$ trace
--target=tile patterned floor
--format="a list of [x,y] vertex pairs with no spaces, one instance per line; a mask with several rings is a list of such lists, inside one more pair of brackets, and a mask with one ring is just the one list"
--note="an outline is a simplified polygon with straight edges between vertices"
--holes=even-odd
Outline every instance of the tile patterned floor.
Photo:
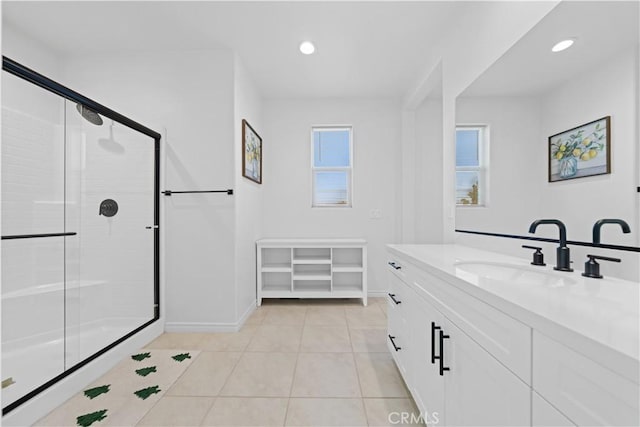
[[[90,415],[88,422],[106,415],[102,420],[92,422],[91,427],[116,426],[380,426],[399,425],[389,422],[390,413],[418,413],[386,347],[386,303],[384,299],[371,298],[369,306],[363,308],[357,300],[268,300],[255,311],[239,333],[203,333],[163,334],[139,352],[141,360],[127,359],[85,389],[109,385],[109,393],[102,393],[90,399],[81,392],[38,422],[37,426],[76,426],[80,415]],[[132,393],[143,389],[144,400]],[[172,356],[188,354],[182,358]]]

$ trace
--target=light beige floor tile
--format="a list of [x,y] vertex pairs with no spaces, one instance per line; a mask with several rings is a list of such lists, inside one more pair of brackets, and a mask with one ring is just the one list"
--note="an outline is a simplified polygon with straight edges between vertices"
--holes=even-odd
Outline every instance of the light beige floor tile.
[[306,306],[272,306],[267,312],[262,322],[262,325],[303,325],[305,319],[307,308]]
[[287,409],[288,402],[288,398],[245,398],[219,397],[202,423],[203,426],[259,426],[263,427],[274,426],[283,426]]
[[247,347],[246,351],[269,352],[297,352],[299,349],[303,326],[302,324],[298,325],[278,325],[262,324],[257,329],[251,341]]
[[289,404],[285,426],[366,426],[367,422],[362,399],[345,399],[291,398]]
[[349,332],[346,326],[324,326],[306,325],[303,330],[300,348],[300,352],[352,352],[351,346]]
[[260,325],[263,321],[269,309],[269,307],[265,305],[264,305],[257,307],[255,310],[249,317],[245,322],[245,325]]
[[415,405],[412,399],[397,398],[389,399],[380,398],[378,399],[363,399],[369,426],[413,426],[422,425],[419,411]]
[[308,308],[305,320],[305,325],[316,325],[337,326],[346,325],[347,323],[344,306],[312,306]]
[[199,426],[212,405],[215,398],[207,397],[185,397],[165,396],[157,402],[155,406],[149,411],[137,425],[142,426]]
[[206,334],[200,333],[164,333],[144,347],[147,349],[187,349],[196,350],[200,349],[200,343]]
[[363,397],[409,397],[408,391],[391,355],[388,353],[354,353],[360,383]]
[[369,326],[371,327],[353,328],[349,329],[353,352],[387,352],[387,329],[383,326]]
[[204,351],[224,351],[239,352],[244,351],[254,335],[258,327],[254,325],[245,325],[240,332],[217,333],[205,334],[199,344],[201,349]]
[[202,352],[184,373],[173,385],[168,391],[168,395],[177,396],[217,396],[240,358],[242,353],[226,352]]
[[386,304],[381,304],[379,306],[383,312],[386,318],[388,314],[388,305]]
[[379,304],[373,304],[366,307],[354,308],[356,307],[349,307],[345,309],[345,311],[349,327],[379,326],[386,326],[387,320]]
[[368,300],[369,304],[373,304],[386,305],[387,301],[386,302],[386,297],[369,297]]
[[297,397],[361,397],[360,389],[352,353],[300,353],[298,359],[291,395]]
[[222,390],[220,396],[274,397],[289,397],[297,357],[295,353],[273,353],[246,352],[242,356]]

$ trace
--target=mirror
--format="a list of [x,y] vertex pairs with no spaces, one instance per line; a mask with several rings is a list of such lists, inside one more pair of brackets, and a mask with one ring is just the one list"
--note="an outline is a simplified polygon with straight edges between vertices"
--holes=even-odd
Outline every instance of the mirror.
[[[602,227],[602,243],[637,246],[640,233],[638,217],[640,195],[637,191],[640,154],[638,148],[638,2],[562,2],[461,94],[456,103],[456,121],[457,125],[485,126],[488,141],[485,179],[480,179],[481,202],[484,188],[484,208],[467,204],[456,209],[456,229],[525,235],[531,222],[540,218],[556,218],[566,222],[569,239],[590,242],[593,223],[599,218],[622,218],[631,225],[632,234],[623,234],[618,226]],[[603,163],[606,151],[586,137],[606,139],[587,127],[575,147],[565,142],[580,170],[574,178],[549,182],[549,137],[607,116],[611,117],[611,144],[610,157],[611,173],[579,177],[581,170],[598,162]],[[570,37],[576,42],[569,49],[555,53],[550,50],[554,44]],[[536,235],[557,238],[557,229],[541,227]],[[552,173],[558,174],[557,160],[552,166]],[[557,156],[561,147],[556,146],[551,153]]]
[[[458,200],[466,199],[466,204],[456,208],[456,229],[528,236],[528,225],[537,218],[558,218],[566,224],[568,239],[591,243],[593,222],[602,218],[621,218],[629,223],[632,233],[624,234],[618,225],[607,225],[602,228],[602,243],[630,246],[640,246],[640,195],[637,190],[640,165],[640,151],[638,147],[638,104],[639,6],[637,2],[562,2],[459,96],[456,103],[456,124],[468,126],[465,138],[458,138],[459,180]],[[551,151],[549,137],[610,115],[610,173],[589,176],[589,170],[602,172],[607,159],[602,128],[586,127],[553,138]],[[559,158],[572,157],[578,172],[559,180]],[[542,225],[534,235],[558,239],[558,228]],[[573,38],[573,46],[561,52],[551,51],[556,42]],[[472,129],[480,129],[480,148],[468,134]],[[573,256],[575,268],[582,268],[582,256]],[[635,270],[631,277],[638,277],[638,258],[634,258]],[[471,173],[473,166],[480,162],[480,172]],[[475,194],[483,207],[473,206]],[[556,255],[547,249],[550,263]],[[472,187],[476,182],[479,187],[478,192]]]

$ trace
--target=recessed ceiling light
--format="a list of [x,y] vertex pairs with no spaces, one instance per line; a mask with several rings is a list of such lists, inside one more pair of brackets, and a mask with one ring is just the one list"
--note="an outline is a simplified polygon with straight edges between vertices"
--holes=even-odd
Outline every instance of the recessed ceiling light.
[[302,53],[306,55],[310,55],[314,53],[315,49],[315,47],[313,43],[309,41],[305,41],[300,44],[299,48],[301,52]]
[[575,39],[571,38],[569,39],[563,40],[555,44],[552,48],[552,52],[559,52],[569,48],[570,47],[574,44]]

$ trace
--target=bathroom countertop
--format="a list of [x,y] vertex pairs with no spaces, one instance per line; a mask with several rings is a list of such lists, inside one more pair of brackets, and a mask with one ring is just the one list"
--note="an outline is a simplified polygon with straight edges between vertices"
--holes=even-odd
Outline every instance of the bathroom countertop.
[[[639,374],[640,320],[640,284],[615,278],[594,279],[583,277],[579,267],[573,272],[556,272],[550,262],[545,266],[531,266],[529,260],[459,245],[404,245],[387,245],[391,252],[406,258],[413,264],[500,310],[534,329],[615,370],[638,381]],[[552,280],[553,284],[515,283],[492,279],[464,270],[464,262],[506,264],[528,271],[535,277],[538,272],[558,281]]]

